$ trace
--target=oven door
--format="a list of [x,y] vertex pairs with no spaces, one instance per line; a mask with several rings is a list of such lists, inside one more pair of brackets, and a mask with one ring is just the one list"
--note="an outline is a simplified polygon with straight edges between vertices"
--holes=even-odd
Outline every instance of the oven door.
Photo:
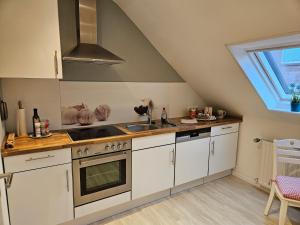
[[132,190],[131,189],[131,151],[122,151],[124,152],[119,152],[86,158],[73,160],[74,188],[74,196],[75,206],[81,205],[118,194]]

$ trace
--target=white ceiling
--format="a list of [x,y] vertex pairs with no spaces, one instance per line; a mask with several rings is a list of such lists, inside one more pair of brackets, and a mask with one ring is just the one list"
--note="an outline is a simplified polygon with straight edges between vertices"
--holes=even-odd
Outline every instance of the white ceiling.
[[123,0],[114,0],[133,21],[150,41],[173,67],[201,96],[208,103],[226,108],[237,114],[253,114],[283,119],[292,118],[298,120],[298,116],[267,111],[264,105],[231,55],[226,45],[290,34],[300,32],[300,0],[229,0],[223,1],[215,0]]

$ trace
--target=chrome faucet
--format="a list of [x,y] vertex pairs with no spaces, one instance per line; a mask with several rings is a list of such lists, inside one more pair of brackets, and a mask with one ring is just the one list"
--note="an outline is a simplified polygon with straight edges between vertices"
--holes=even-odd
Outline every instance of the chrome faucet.
[[146,114],[148,118],[148,121],[149,125],[152,125],[152,108],[148,106],[147,113]]
[[152,125],[152,113],[154,106],[153,101],[151,99],[147,98],[142,100],[143,102],[143,106],[146,106],[147,108],[146,115],[148,119],[148,124],[151,125]]

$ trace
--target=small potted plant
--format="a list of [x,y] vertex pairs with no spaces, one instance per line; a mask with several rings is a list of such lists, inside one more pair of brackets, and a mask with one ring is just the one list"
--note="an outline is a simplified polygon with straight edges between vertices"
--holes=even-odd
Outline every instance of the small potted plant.
[[300,99],[299,95],[295,94],[292,95],[291,104],[291,111],[296,112],[300,112]]
[[300,112],[300,95],[299,97],[300,89],[300,85],[292,84],[290,86],[292,96],[291,101],[291,111],[294,112]]

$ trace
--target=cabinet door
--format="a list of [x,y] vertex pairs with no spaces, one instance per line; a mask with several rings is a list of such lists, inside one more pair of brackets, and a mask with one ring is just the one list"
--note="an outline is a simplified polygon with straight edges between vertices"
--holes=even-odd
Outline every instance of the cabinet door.
[[[8,207],[7,202],[6,187],[4,178],[3,178],[1,179],[0,180],[0,225],[10,225],[9,220]],[[0,174],[2,175],[4,174],[2,158],[1,156],[0,161]]]
[[209,148],[210,138],[205,138],[203,139],[199,139],[186,142],[178,143],[176,145],[176,153],[175,176],[175,185],[179,185],[185,183],[204,177],[208,175],[208,170]]
[[7,189],[8,201],[11,225],[22,225],[26,224],[35,225],[54,225],[73,219],[73,204],[71,163],[61,165],[22,172],[18,173],[14,173],[11,187]]
[[238,132],[234,133],[233,133],[212,137],[211,140],[210,148],[209,167],[209,175],[212,175],[217,173],[220,172],[234,168],[236,164],[237,140],[238,142]]
[[142,197],[165,190],[173,186],[174,178],[174,171],[175,149],[175,144],[146,149],[138,151],[133,151],[132,156],[132,199],[134,199]]
[[59,30],[58,11],[57,0],[21,0],[0,0],[0,28],[1,32],[0,39],[0,77],[12,77],[35,78],[62,78],[61,56],[61,52]]

